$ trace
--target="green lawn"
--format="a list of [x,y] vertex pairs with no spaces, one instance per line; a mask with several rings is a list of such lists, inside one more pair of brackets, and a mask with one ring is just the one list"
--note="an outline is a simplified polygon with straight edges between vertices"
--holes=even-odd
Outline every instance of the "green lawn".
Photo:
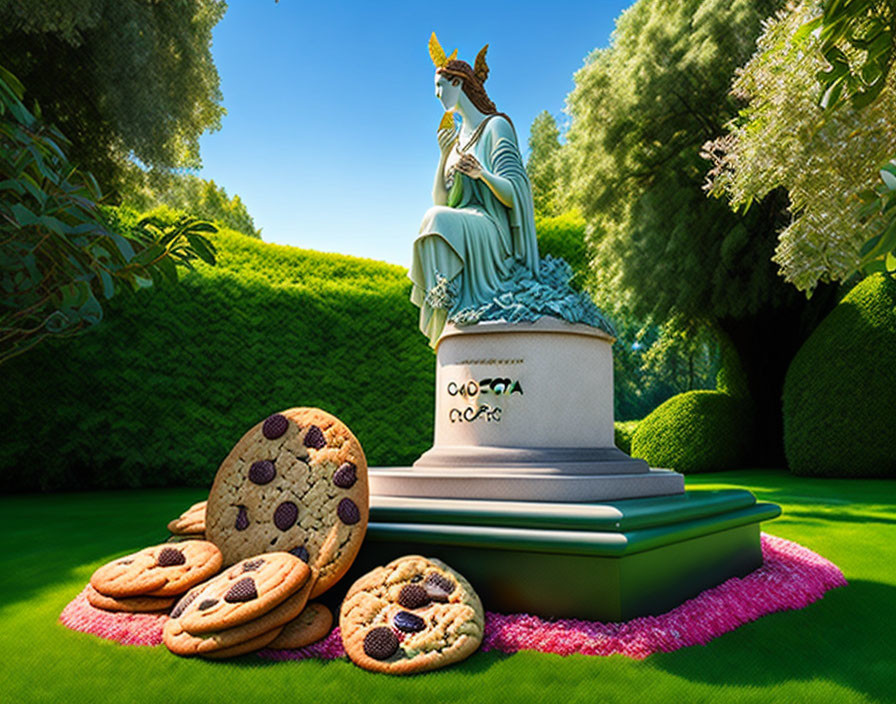
[[896,694],[896,482],[883,480],[826,480],[795,478],[784,472],[756,470],[697,476],[686,480],[689,487],[743,487],[783,507],[783,517],[763,526],[764,531],[801,543],[837,563],[851,583],[801,611],[772,614],[701,647],[693,647],[636,661],[622,657],[555,656],[532,652],[513,654],[479,653],[457,667],[408,679],[369,674],[345,661],[267,662],[251,655],[226,663],[176,658],[164,648],[126,647],[68,630],[56,621],[61,610],[81,589],[95,568],[113,557],[160,541],[167,521],[204,494],[194,489],[12,496],[0,497],[0,511],[5,525],[0,544],[0,702],[277,702],[486,702],[575,701],[600,702],[895,702]]

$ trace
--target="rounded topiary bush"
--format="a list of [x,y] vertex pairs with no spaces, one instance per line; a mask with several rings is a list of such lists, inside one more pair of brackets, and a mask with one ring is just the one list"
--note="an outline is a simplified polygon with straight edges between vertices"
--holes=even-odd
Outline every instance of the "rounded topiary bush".
[[786,456],[792,473],[802,475],[857,477],[896,477],[896,339],[896,281],[879,273],[864,280],[851,290],[806,341],[792,361],[785,380],[783,395],[784,440]]
[[632,438],[631,456],[644,459],[653,467],[669,468],[685,473],[691,473],[726,470],[742,466],[749,450],[752,432],[748,403],[745,399],[717,391],[696,390],[676,395],[664,402],[640,422]]

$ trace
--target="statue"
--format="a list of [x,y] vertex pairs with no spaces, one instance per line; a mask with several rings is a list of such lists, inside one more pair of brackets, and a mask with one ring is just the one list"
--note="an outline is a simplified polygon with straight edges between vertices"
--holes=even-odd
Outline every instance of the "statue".
[[[509,117],[498,111],[483,87],[490,71],[486,63],[487,44],[477,55],[474,67],[456,58],[456,50],[447,57],[433,32],[429,44],[430,55],[436,67],[434,92],[446,111],[438,130],[440,157],[433,185],[433,207],[426,212],[414,245],[409,277],[412,281],[411,301],[420,308],[419,327],[434,348],[447,322],[470,324],[483,320],[532,321],[545,315],[593,325],[613,334],[612,327],[587,296],[570,289],[571,268],[562,260],[549,257],[539,260],[531,188],[519,148],[516,131]],[[455,130],[453,114],[461,116],[460,130]]]
[[[413,283],[411,301],[420,307],[420,328],[434,347],[451,310],[473,307],[489,301],[505,290],[515,261],[537,276],[539,263],[531,191],[512,122],[489,99],[483,85],[489,73],[485,58],[488,44],[480,51],[473,68],[466,62],[446,57],[433,33],[430,43],[430,52],[436,66],[435,83],[436,94],[447,114],[438,131],[438,141],[441,153],[433,188],[433,206],[425,215],[415,242],[410,277]],[[459,132],[454,127],[451,113],[458,113],[462,120]]]

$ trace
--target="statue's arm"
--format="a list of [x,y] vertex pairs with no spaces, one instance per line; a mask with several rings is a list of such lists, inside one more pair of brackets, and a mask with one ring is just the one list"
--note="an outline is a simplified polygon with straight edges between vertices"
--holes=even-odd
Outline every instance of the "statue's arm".
[[481,180],[485,183],[495,196],[505,207],[513,208],[513,187],[510,181],[505,178],[483,169],[481,173]]
[[441,156],[436,170],[433,187],[432,196],[434,205],[447,205],[448,191],[445,185],[444,176],[444,171],[447,158],[447,153],[443,152]]
[[451,150],[457,138],[455,129],[453,128],[443,128],[438,131],[438,141],[440,149],[440,158],[435,175],[433,187],[433,201],[434,205],[447,205],[448,195],[448,191],[446,187],[444,171],[447,160]]

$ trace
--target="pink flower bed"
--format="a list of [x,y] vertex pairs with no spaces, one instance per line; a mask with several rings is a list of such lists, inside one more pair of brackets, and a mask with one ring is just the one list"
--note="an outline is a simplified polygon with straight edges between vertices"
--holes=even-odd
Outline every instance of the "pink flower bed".
[[[626,622],[608,623],[567,619],[551,621],[524,614],[502,614],[487,612],[483,651],[496,650],[507,653],[529,650],[565,655],[576,653],[590,655],[620,654],[640,660],[656,652],[669,652],[682,647],[707,643],[714,638],[769,613],[802,608],[822,597],[830,589],[847,584],[837,565],[796,543],[762,533],[763,566],[743,578],[732,578],[718,586],[707,590],[662,615],[637,618]],[[60,619],[66,627],[129,645],[159,645],[167,615],[108,613],[90,606],[83,591],[62,612]],[[309,647],[297,650],[263,650],[259,656],[272,660],[331,659],[345,657],[338,626],[325,638]]]

